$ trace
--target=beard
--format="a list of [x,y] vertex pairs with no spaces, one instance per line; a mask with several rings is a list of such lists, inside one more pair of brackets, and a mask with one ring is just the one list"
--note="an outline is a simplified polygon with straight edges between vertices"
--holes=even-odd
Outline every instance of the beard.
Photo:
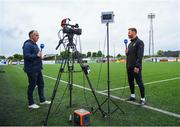
[[128,35],[129,39],[132,39],[133,37],[133,35]]

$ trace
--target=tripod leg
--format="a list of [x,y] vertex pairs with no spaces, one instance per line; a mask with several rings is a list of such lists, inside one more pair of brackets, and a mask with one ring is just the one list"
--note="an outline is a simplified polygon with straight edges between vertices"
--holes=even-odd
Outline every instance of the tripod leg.
[[[101,106],[105,103],[107,102],[105,101],[109,100],[107,98],[102,102],[103,103],[99,105]],[[93,112],[95,114],[97,112],[98,108]]]
[[46,118],[44,122],[44,126],[48,125],[47,124],[50,113],[53,103],[57,90],[61,79],[61,76],[64,70],[66,63],[66,59],[65,61],[63,60],[60,68],[58,74],[56,82],[54,88],[51,99],[51,101],[48,111]]
[[69,74],[68,79],[69,93],[70,98],[69,99],[69,115],[70,113],[69,118],[69,122],[72,122],[72,97],[73,83],[73,78],[74,64],[74,59],[73,54],[70,53],[70,47],[68,47],[68,60],[67,64],[68,68],[68,76]]
[[69,107],[72,108],[72,96],[73,82],[73,75],[74,63],[73,58],[74,60],[73,56],[71,57],[72,54],[70,54],[70,50],[68,47],[68,60],[67,64],[68,68],[68,82],[69,90],[70,98],[69,103]]
[[[117,108],[118,109],[124,114],[124,112],[115,102],[111,99],[110,99],[112,102]],[[112,111],[114,112],[111,112],[112,115],[115,111]]]
[[89,85],[95,99],[97,104],[98,104],[98,108],[101,112],[103,117],[105,116],[105,112],[101,109],[101,106],[99,102],[95,93],[95,92],[94,88],[93,88],[89,78],[88,75],[87,70],[85,69],[83,64],[81,62],[80,65],[84,73]]
[[75,47],[74,51],[75,49],[75,54],[77,58],[83,72],[84,73],[88,83],[92,92],[98,106],[98,108],[101,112],[103,117],[105,116],[105,112],[103,111],[99,102],[96,95],[94,88],[93,88],[90,80],[88,76],[88,66],[87,65],[83,65],[82,60],[82,58],[81,58],[79,53]]

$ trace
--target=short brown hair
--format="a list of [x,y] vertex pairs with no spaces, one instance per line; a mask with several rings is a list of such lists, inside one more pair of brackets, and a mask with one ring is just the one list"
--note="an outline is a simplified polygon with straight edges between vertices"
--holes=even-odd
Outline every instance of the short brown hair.
[[137,34],[137,32],[136,28],[131,28],[127,29],[133,31]]
[[36,31],[35,30],[31,30],[29,33],[29,37],[32,35],[30,34],[34,34],[32,33]]

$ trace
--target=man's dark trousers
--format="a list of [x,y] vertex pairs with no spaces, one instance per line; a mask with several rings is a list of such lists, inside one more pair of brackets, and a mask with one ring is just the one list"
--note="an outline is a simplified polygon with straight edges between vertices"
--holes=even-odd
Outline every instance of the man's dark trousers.
[[144,85],[142,79],[141,69],[139,69],[139,73],[134,73],[134,68],[129,68],[127,69],[128,73],[128,80],[130,88],[131,94],[134,94],[135,92],[135,90],[134,86],[135,88],[134,79],[136,79],[136,83],[138,84],[140,90],[141,96],[143,99],[145,95],[145,91],[144,93],[145,90]]
[[44,102],[45,100],[43,89],[44,89],[44,83],[42,75],[42,73],[40,70],[39,72],[35,72],[27,73],[28,78],[29,82],[28,88],[27,92],[29,105],[35,104],[34,103],[33,96],[33,92],[35,88],[36,84],[38,87],[38,91],[40,102]]

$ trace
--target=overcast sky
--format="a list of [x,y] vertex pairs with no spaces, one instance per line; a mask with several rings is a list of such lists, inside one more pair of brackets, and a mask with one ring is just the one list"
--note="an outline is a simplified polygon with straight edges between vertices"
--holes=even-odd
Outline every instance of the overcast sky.
[[125,47],[123,41],[127,36],[127,29],[130,27],[136,27],[138,31],[139,38],[143,40],[145,44],[145,54],[148,54],[149,32],[150,21],[147,17],[148,13],[155,13],[156,17],[153,21],[154,29],[154,38],[155,52],[160,49],[165,50],[180,50],[180,0],[0,0],[0,55],[10,56],[16,53],[22,54],[22,46],[24,41],[28,39],[28,32],[33,29],[39,30],[40,38],[37,44],[43,43],[45,44],[44,53],[46,54],[57,53],[60,51],[55,50],[59,40],[57,33],[61,28],[60,25],[61,20],[65,18],[71,18],[71,24],[78,23],[82,30],[81,40],[82,48],[82,52],[85,53],[88,51],[104,50],[104,42],[106,34],[106,25],[101,23],[101,12],[109,11],[113,11],[115,16],[114,18],[115,22],[109,25],[110,33],[110,51],[111,55],[117,55],[118,53],[123,54]]

